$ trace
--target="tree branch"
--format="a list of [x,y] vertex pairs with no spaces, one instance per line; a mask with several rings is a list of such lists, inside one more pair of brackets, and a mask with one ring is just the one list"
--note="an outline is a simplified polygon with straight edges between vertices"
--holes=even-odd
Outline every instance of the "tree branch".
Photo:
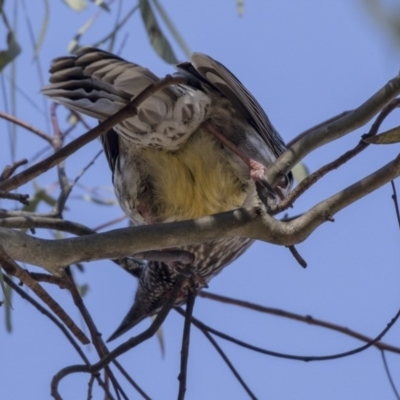
[[0,264],[8,274],[12,275],[18,278],[32,290],[38,297],[42,299],[45,304],[58,316],[73,334],[79,339],[82,344],[88,344],[89,340],[79,327],[74,322],[56,301],[32,278],[27,271],[21,268],[7,253],[0,244]]
[[[359,340],[370,343],[373,339],[363,334],[343,326],[315,318],[309,315],[302,315],[280,309],[265,306],[238,299],[228,297],[202,290],[204,291],[198,292],[198,296],[226,304],[229,304],[245,308],[251,310],[267,314],[281,317],[328,329],[339,332]],[[373,345],[381,351],[387,351],[400,354],[400,348],[383,342],[378,342]]]
[[0,242],[11,257],[16,260],[40,266],[57,275],[65,266],[79,262],[97,260],[107,258],[116,259],[145,251],[163,248],[169,248],[192,244],[220,238],[238,236],[256,239],[279,245],[289,246],[302,242],[319,226],[332,218],[336,213],[400,175],[400,155],[394,160],[375,172],[316,205],[308,211],[297,218],[288,222],[278,221],[258,207],[250,209],[241,208],[236,210],[194,220],[125,228],[83,237],[57,240],[48,240],[35,238],[21,232],[0,228]]
[[342,116],[335,117],[330,119],[327,124],[318,124],[315,129],[307,131],[299,136],[297,140],[292,143],[289,149],[282,154],[266,171],[266,177],[269,183],[274,187],[283,179],[284,175],[288,172],[309,153],[318,148],[334,140],[338,139],[364,125],[372,118],[392,100],[400,94],[400,75],[397,75],[382,88],[355,110],[341,114]]

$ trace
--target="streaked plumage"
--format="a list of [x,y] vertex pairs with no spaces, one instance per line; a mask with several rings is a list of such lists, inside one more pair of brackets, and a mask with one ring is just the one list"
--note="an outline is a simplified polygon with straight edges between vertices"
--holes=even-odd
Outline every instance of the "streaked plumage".
[[[249,159],[266,168],[285,150],[283,141],[256,100],[224,66],[206,55],[195,53],[190,61],[177,65],[178,74],[187,77],[187,83],[170,87],[153,95],[140,105],[138,115],[122,122],[101,139],[112,172],[115,191],[121,207],[136,225],[196,218],[238,208],[248,201],[257,200],[254,180],[250,176]],[[67,107],[102,120],[114,114],[151,83],[159,79],[148,70],[109,53],[93,48],[81,48],[76,56],[55,59],[51,67],[50,84],[42,89],[44,94]],[[134,304],[120,326],[111,338],[116,338],[144,318],[159,311],[179,272],[179,263],[148,262],[141,276]],[[199,282],[207,283],[213,276],[243,253],[253,242],[248,238],[229,238],[181,248],[195,255],[193,266]],[[280,196],[285,196],[290,190],[292,178],[290,173],[279,186]],[[186,291],[180,294],[177,304],[185,302]]]

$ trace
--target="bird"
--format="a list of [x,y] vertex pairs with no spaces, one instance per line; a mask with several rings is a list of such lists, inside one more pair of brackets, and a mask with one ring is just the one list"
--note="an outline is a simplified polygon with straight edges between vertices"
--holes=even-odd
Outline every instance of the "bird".
[[[293,181],[292,173],[288,172],[273,190],[265,178],[265,171],[286,149],[285,143],[258,102],[232,72],[211,57],[201,53],[193,53],[190,60],[176,65],[175,75],[184,79],[182,84],[176,84],[154,93],[139,106],[137,115],[127,118],[101,137],[103,148],[111,170],[114,189],[120,206],[136,226],[194,219],[236,209],[248,202],[263,201],[268,207],[289,195]],[[106,51],[91,47],[82,47],[75,54],[53,59],[50,69],[50,83],[41,89],[43,94],[70,109],[103,121],[117,112],[146,88],[160,79],[148,69]],[[108,340],[113,340],[125,333],[145,318],[157,314],[162,307],[182,271],[180,261],[153,261],[146,262],[140,276],[133,304],[119,326]],[[248,249],[254,240],[241,237],[229,237],[181,247],[176,248],[193,256],[190,266],[196,279],[196,291],[206,287],[211,279]],[[185,304],[189,288],[182,287],[174,306]]]

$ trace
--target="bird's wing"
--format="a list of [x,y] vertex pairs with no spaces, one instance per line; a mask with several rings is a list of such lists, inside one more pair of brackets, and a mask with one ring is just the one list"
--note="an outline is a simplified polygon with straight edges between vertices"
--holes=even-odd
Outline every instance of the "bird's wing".
[[[122,108],[125,104],[151,84],[160,79],[150,71],[136,64],[128,62],[117,56],[99,49],[88,47],[83,47],[73,56],[56,58],[52,63],[50,70],[50,84],[42,88],[42,92],[54,100],[72,109],[102,120],[112,115]],[[176,101],[176,95],[171,87],[156,94],[162,101]]]
[[253,96],[235,76],[225,67],[221,63],[202,53],[194,53],[191,58],[191,62],[186,62],[182,63],[177,66],[178,70],[193,76],[205,83],[211,85],[223,95],[231,101],[231,102],[254,127],[266,143],[277,157],[286,149],[283,141],[279,134],[273,126],[263,109]]

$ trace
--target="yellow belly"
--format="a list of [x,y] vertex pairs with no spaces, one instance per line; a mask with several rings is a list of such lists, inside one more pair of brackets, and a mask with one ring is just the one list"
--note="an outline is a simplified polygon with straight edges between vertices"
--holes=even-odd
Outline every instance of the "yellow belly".
[[140,155],[145,163],[148,176],[152,183],[153,190],[152,197],[153,202],[152,213],[157,221],[167,221],[192,219],[234,209],[242,206],[246,196],[246,180],[240,178],[228,160],[226,151],[214,137],[206,131],[199,129],[182,148],[174,152],[151,148],[146,148],[140,151]]

